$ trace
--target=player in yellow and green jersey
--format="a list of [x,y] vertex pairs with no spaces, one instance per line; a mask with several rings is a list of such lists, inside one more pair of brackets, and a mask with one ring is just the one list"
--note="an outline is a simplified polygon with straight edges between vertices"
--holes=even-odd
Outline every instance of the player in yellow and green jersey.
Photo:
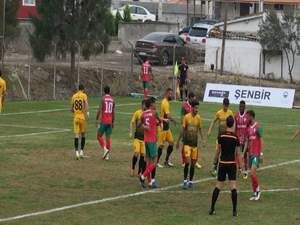
[[[209,137],[216,123],[218,122],[219,127],[218,130],[218,134],[217,139],[221,133],[225,131],[227,127],[226,125],[226,121],[227,117],[231,116],[234,117],[234,116],[233,112],[229,109],[229,100],[228,98],[224,98],[223,101],[223,106],[215,115],[215,117],[210,126],[208,131],[207,136]],[[214,164],[213,169],[211,172],[213,176],[216,176],[217,172],[217,168],[218,162],[214,160]],[[218,145],[216,142],[216,152],[218,149]]]
[[[141,123],[141,118],[142,114],[145,109],[145,100],[143,100],[141,109],[137,110],[133,115],[130,124],[130,129],[129,134],[130,138],[134,138],[133,145],[133,149],[134,153],[132,159],[132,166],[130,171],[130,175],[133,176],[135,175],[135,167],[139,157],[139,163],[138,174],[142,173],[144,172],[145,164],[144,155],[145,157],[145,151],[144,134],[144,130],[142,126],[140,125]],[[135,125],[135,131],[133,136],[133,128]]]
[[161,107],[160,118],[162,121],[162,127],[158,127],[158,140],[159,146],[158,151],[157,166],[160,167],[164,167],[158,163],[162,154],[162,150],[166,141],[168,144],[168,146],[165,160],[164,165],[168,167],[172,167],[173,165],[169,160],[169,158],[172,152],[173,152],[174,140],[172,133],[170,129],[170,121],[176,123],[174,119],[171,117],[170,108],[170,101],[172,100],[173,94],[173,90],[170,88],[168,88],[165,93],[165,96],[161,103]]
[[0,69],[0,113],[1,113],[3,108],[5,95],[6,95],[6,83],[4,79],[2,77],[2,72]]
[[[76,156],[77,159],[82,158],[83,158],[83,152],[85,144],[86,123],[86,119],[89,115],[88,106],[88,100],[87,96],[84,92],[84,87],[81,83],[78,88],[79,90],[72,96],[71,105],[71,112],[72,110],[74,116],[73,123],[75,137],[74,140],[74,144]],[[81,138],[81,147],[79,152],[79,150],[79,138]]]
[[[182,124],[182,131],[177,141],[177,146],[179,146],[180,139],[183,137],[184,153],[184,176],[183,189],[192,188],[193,184],[193,180],[195,168],[195,165],[198,159],[199,152],[198,143],[198,135],[200,134],[202,142],[205,146],[203,131],[202,130],[202,120],[198,112],[198,108],[199,104],[196,100],[191,103],[191,112],[187,114],[183,117]],[[188,178],[188,172],[189,174],[189,181]]]

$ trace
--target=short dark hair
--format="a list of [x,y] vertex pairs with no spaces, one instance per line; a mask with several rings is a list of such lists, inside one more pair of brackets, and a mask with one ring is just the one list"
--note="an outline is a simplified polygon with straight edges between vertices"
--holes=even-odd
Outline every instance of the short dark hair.
[[166,92],[173,91],[173,89],[172,88],[168,88],[167,87]]
[[248,112],[247,110],[247,114],[254,118],[255,118],[255,112],[253,110],[249,110]]
[[146,101],[145,99],[145,106],[148,110],[153,102],[151,99],[147,99]]
[[84,85],[83,84],[79,84],[78,89],[82,91],[83,89],[84,91]]
[[110,87],[109,86],[105,86],[104,88],[104,92],[105,94],[109,94],[110,92]]
[[195,95],[193,92],[189,92],[188,97],[188,98],[192,98],[196,96]]
[[197,101],[192,101],[191,103],[191,107],[199,106],[199,102]]
[[226,119],[226,124],[228,128],[232,128],[234,124],[234,120],[233,116],[228,116]]
[[223,105],[228,106],[230,103],[228,98],[227,97],[223,99]]
[[246,104],[244,100],[242,100],[241,99],[240,104],[245,105]]

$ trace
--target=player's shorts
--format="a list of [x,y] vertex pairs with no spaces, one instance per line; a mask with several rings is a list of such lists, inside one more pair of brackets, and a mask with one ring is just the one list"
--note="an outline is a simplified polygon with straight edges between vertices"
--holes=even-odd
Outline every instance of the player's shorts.
[[146,156],[148,158],[154,158],[158,156],[157,150],[157,146],[155,142],[145,142]]
[[218,181],[223,182],[225,181],[227,176],[230,181],[232,181],[236,180],[237,171],[237,167],[235,163],[227,164],[219,163],[218,173],[218,177],[217,179]]
[[158,138],[158,142],[160,146],[164,145],[165,142],[172,143],[174,143],[174,139],[171,131],[170,129],[168,130],[159,130]]
[[197,161],[198,159],[198,155],[199,151],[197,147],[192,147],[188,145],[184,145],[184,158],[192,158],[190,159],[195,160]]
[[85,133],[86,129],[86,121],[81,119],[74,118],[73,122],[74,132],[76,134],[78,134]]
[[140,139],[135,138],[133,142],[133,147],[134,153],[142,155],[145,155],[145,142],[142,140],[138,140]]
[[150,82],[148,81],[143,81],[143,87],[144,89],[148,89],[150,86]]
[[258,156],[251,155],[249,158],[249,168],[252,168],[250,167],[255,166],[257,168],[259,168],[260,162],[260,157]]
[[101,135],[106,134],[104,135],[110,136],[112,133],[112,125],[110,124],[103,124],[101,123],[98,129],[98,133]]

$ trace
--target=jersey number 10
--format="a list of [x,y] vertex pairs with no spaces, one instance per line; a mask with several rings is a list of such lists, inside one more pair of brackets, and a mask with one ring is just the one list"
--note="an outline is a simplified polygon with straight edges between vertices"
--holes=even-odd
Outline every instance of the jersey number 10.
[[112,113],[113,109],[113,103],[111,102],[105,102],[105,113]]

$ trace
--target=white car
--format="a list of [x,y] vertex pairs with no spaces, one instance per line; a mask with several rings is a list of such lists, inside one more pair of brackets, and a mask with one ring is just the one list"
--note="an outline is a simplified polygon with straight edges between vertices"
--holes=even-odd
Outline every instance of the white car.
[[191,29],[190,29],[188,34],[186,38],[186,42],[192,44],[198,44],[202,46],[205,46],[206,42],[207,35],[209,32],[214,26],[213,25],[198,23],[200,24],[194,24]]
[[[133,5],[127,5],[129,6],[132,20],[143,21],[141,22],[155,21],[156,19],[156,15],[152,14],[145,8],[141,6]],[[122,8],[112,10],[112,15],[115,17],[118,10],[123,18],[125,6],[121,7]]]

